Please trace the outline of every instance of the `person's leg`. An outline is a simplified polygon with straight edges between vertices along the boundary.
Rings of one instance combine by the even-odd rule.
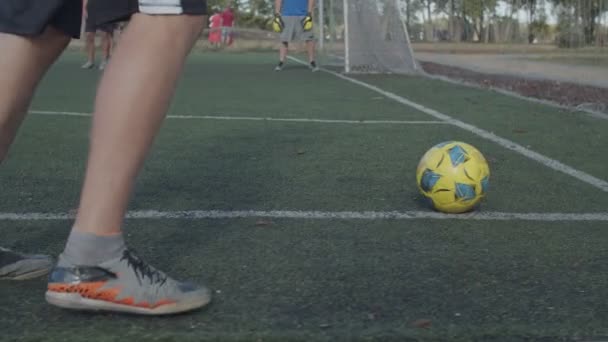
[[[88,2],[85,17],[85,51],[87,59],[85,63],[82,66],[83,69],[90,69],[95,66],[96,52],[95,37],[96,39],[97,26],[95,22],[95,10],[92,11]]]
[[[318,71],[319,69],[316,63],[315,56],[315,44],[316,46],[314,34],[313,30],[305,31],[301,24],[297,26],[297,35],[300,40],[305,41],[306,48],[308,56],[309,68],[313,71]],[[301,21],[304,18],[300,18]]]
[[[234,44],[235,40],[235,35],[234,30],[231,26],[229,34],[229,41],[228,45],[230,46]]]
[[[279,53],[279,61],[276,67],[275,66],[275,71],[280,71],[283,69],[288,53],[289,42],[281,42]]]
[[[0,56],[0,74],[2,78],[0,85],[0,165],[5,158],[16,135],[17,131],[27,112],[36,87],[46,72],[69,43],[70,37],[52,28],[48,28],[42,35],[34,38],[28,38],[10,34],[0,33],[0,48],[3,52]],[[46,274],[52,267],[52,259],[47,256],[22,254],[0,247],[0,280],[22,280],[29,279]]]
[[[95,42],[96,32],[92,31],[94,32],[86,32],[85,35],[85,50],[87,59],[85,63],[82,66],[83,69],[88,69],[93,68],[95,64],[96,50]]]
[[[103,59],[99,66],[99,70],[104,70],[110,58],[113,44],[113,30],[110,26],[102,31],[102,49]]]
[[[280,62],[285,62],[286,58],[288,54],[288,50],[289,44],[288,42],[282,42],[281,46],[280,47],[280,54],[279,58]]]
[[[296,17],[292,16],[285,16],[281,19],[283,19],[284,27],[281,33],[280,38],[281,43],[279,53],[279,64],[275,67],[275,71],[280,71],[282,70],[287,57],[288,56],[289,44],[297,38],[301,28],[300,20]]]
[[[3,161],[20,125],[26,114],[36,87],[48,69],[55,61],[70,41],[70,37],[52,28],[48,28],[41,36],[29,38],[10,34],[0,33],[0,75],[2,75],[2,82],[0,82],[0,163]]]
[[[98,89],[94,114],[89,159],[76,222],[57,266],[50,276],[46,298],[49,303],[66,308],[121,311],[144,314],[163,314],[183,312],[201,307],[210,301],[209,290],[173,280],[136,257],[125,247],[121,228],[135,179],[167,111],[186,57],[199,35],[204,23],[204,16],[176,15],[155,16],[136,14],[132,18],[105,72]]]
[[[315,57],[315,45],[316,45],[314,40],[307,40],[306,43],[306,47],[308,55],[309,64],[312,71],[318,71],[319,69],[316,63]]]
[[[315,43],[313,40],[309,40],[307,41],[306,42],[306,50],[307,48],[308,58],[309,62],[315,62]]]
[[[203,21],[201,16],[154,16],[135,14],[132,19],[99,86],[94,114],[89,161],[87,169],[79,211],[75,225],[79,231],[101,234],[112,234],[120,232],[125,212],[135,177],[162,122],[166,113],[185,59],[199,34]]]
[[[104,60],[109,60],[109,59],[111,55],[112,43],[113,36],[112,32],[104,32],[103,35],[103,43],[102,47],[103,55]]]

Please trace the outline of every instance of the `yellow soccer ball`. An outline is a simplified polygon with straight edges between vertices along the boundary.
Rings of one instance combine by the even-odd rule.
[[[434,209],[447,213],[461,213],[471,211],[477,206],[488,190],[490,173],[488,164],[481,152],[471,145],[461,142],[451,141],[436,145],[426,152],[420,161],[416,172],[418,188],[425,197],[430,200]]]

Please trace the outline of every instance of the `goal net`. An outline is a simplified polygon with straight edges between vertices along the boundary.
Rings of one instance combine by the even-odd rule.
[[[319,21],[317,27],[319,55],[321,63],[326,66],[338,66],[348,73],[391,73],[410,74],[419,72],[420,68],[414,58],[406,26],[402,17],[402,10],[399,5],[399,0],[317,0],[317,17]]]

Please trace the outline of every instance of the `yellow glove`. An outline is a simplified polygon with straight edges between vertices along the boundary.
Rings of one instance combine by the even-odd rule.
[[[280,33],[282,32],[285,26],[281,16],[279,13],[276,13],[272,21],[272,27],[275,32]]]
[[[301,20],[302,26],[304,31],[311,31],[313,28],[313,19],[311,14],[309,13]]]

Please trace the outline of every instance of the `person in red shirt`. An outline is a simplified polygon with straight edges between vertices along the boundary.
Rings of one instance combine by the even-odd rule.
[[[222,40],[224,45],[231,45],[233,42],[233,29],[235,18],[234,13],[231,7],[227,7],[221,14],[222,18]]]
[[[217,48],[219,47],[222,41],[222,15],[219,13],[214,13],[209,19],[209,28],[210,28],[208,40],[211,45]]]

